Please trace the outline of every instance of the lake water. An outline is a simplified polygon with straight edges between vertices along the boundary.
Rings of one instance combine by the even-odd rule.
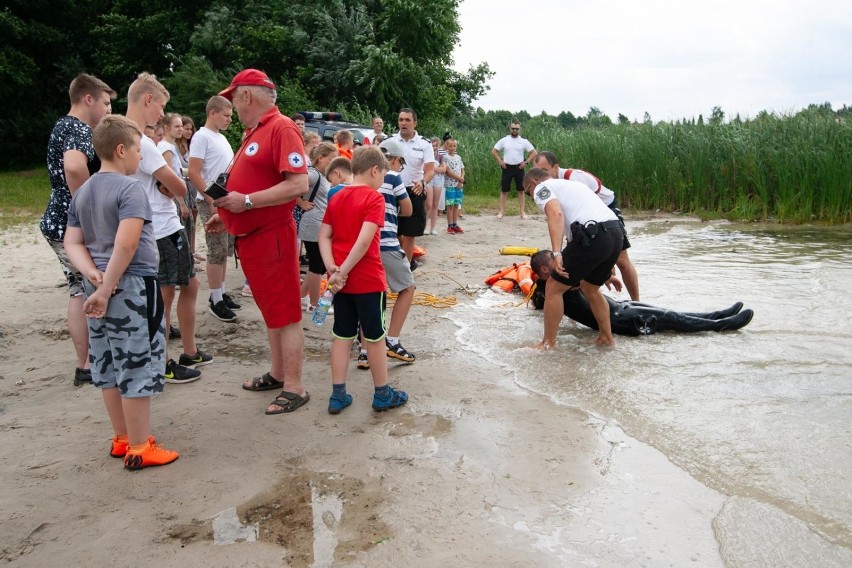
[[[738,300],[756,312],[751,324],[739,332],[688,334],[667,333],[635,338],[620,337],[614,350],[591,347],[594,332],[563,319],[557,351],[535,354],[527,348],[542,337],[542,312],[506,308],[506,296],[485,291],[474,305],[460,306],[451,317],[461,325],[458,335],[461,345],[508,369],[517,385],[619,424],[629,436],[651,445],[701,483],[731,498],[712,524],[724,561],[730,565],[749,565],[749,558],[766,558],[771,549],[788,547],[786,559],[815,566],[847,565],[852,547],[852,424],[852,233],[846,228],[789,228],[761,225],[654,221],[629,225],[632,258],[639,272],[643,301],[684,311],[722,310]]]

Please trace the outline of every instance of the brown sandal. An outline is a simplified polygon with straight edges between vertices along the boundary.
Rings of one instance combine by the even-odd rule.
[[[273,377],[272,377],[270,373],[267,373],[262,376],[253,378],[248,387],[245,383],[241,386],[245,390],[256,392],[261,391],[274,390],[279,388],[283,388],[283,382],[279,381]]]
[[[297,394],[288,392],[283,390],[270,404],[280,408],[272,410],[267,409],[264,414],[271,415],[275,415],[285,413],[289,413],[294,411],[305,404],[310,400],[309,394],[306,392],[304,396],[300,396]]]

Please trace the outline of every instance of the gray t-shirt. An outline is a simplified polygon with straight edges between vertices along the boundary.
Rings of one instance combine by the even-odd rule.
[[[120,221],[133,218],[140,218],[144,220],[140,241],[134,256],[124,274],[139,276],[156,276],[159,264],[159,255],[153,231],[151,208],[143,186],[138,180],[115,173],[96,173],[79,188],[72,198],[68,214],[68,226],[82,229],[86,246],[98,270],[105,271],[114,248],[114,243]]]
[[[304,194],[303,199],[308,200],[318,179],[320,180],[318,188],[313,200],[314,206],[311,210],[305,212],[303,215],[299,225],[298,238],[304,241],[318,242],[318,234],[327,206],[327,196],[330,185],[329,181],[314,168],[308,168],[308,191]]]

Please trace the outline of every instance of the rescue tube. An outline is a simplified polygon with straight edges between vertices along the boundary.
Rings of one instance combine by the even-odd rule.
[[[514,267],[511,271],[500,277],[492,284],[492,289],[496,292],[503,292],[510,293],[518,283],[518,269]]]
[[[536,253],[540,250],[537,248],[525,247],[513,246],[506,246],[499,249],[499,253],[503,255],[516,255],[531,256]]]
[[[535,276],[528,262],[518,266],[518,285],[524,295],[528,297],[534,283]]]
[[[417,245],[415,245],[413,249],[413,258],[419,258],[425,255],[427,251],[423,248]]]
[[[484,282],[488,285],[492,285],[500,278],[517,269],[517,264],[513,264],[501,269],[492,274],[486,278]]]

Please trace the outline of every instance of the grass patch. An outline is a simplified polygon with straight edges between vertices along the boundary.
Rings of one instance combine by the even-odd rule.
[[[34,222],[44,213],[51,192],[47,169],[41,168],[34,170],[28,170],[17,172],[0,172],[0,228],[6,228],[22,224]]]

